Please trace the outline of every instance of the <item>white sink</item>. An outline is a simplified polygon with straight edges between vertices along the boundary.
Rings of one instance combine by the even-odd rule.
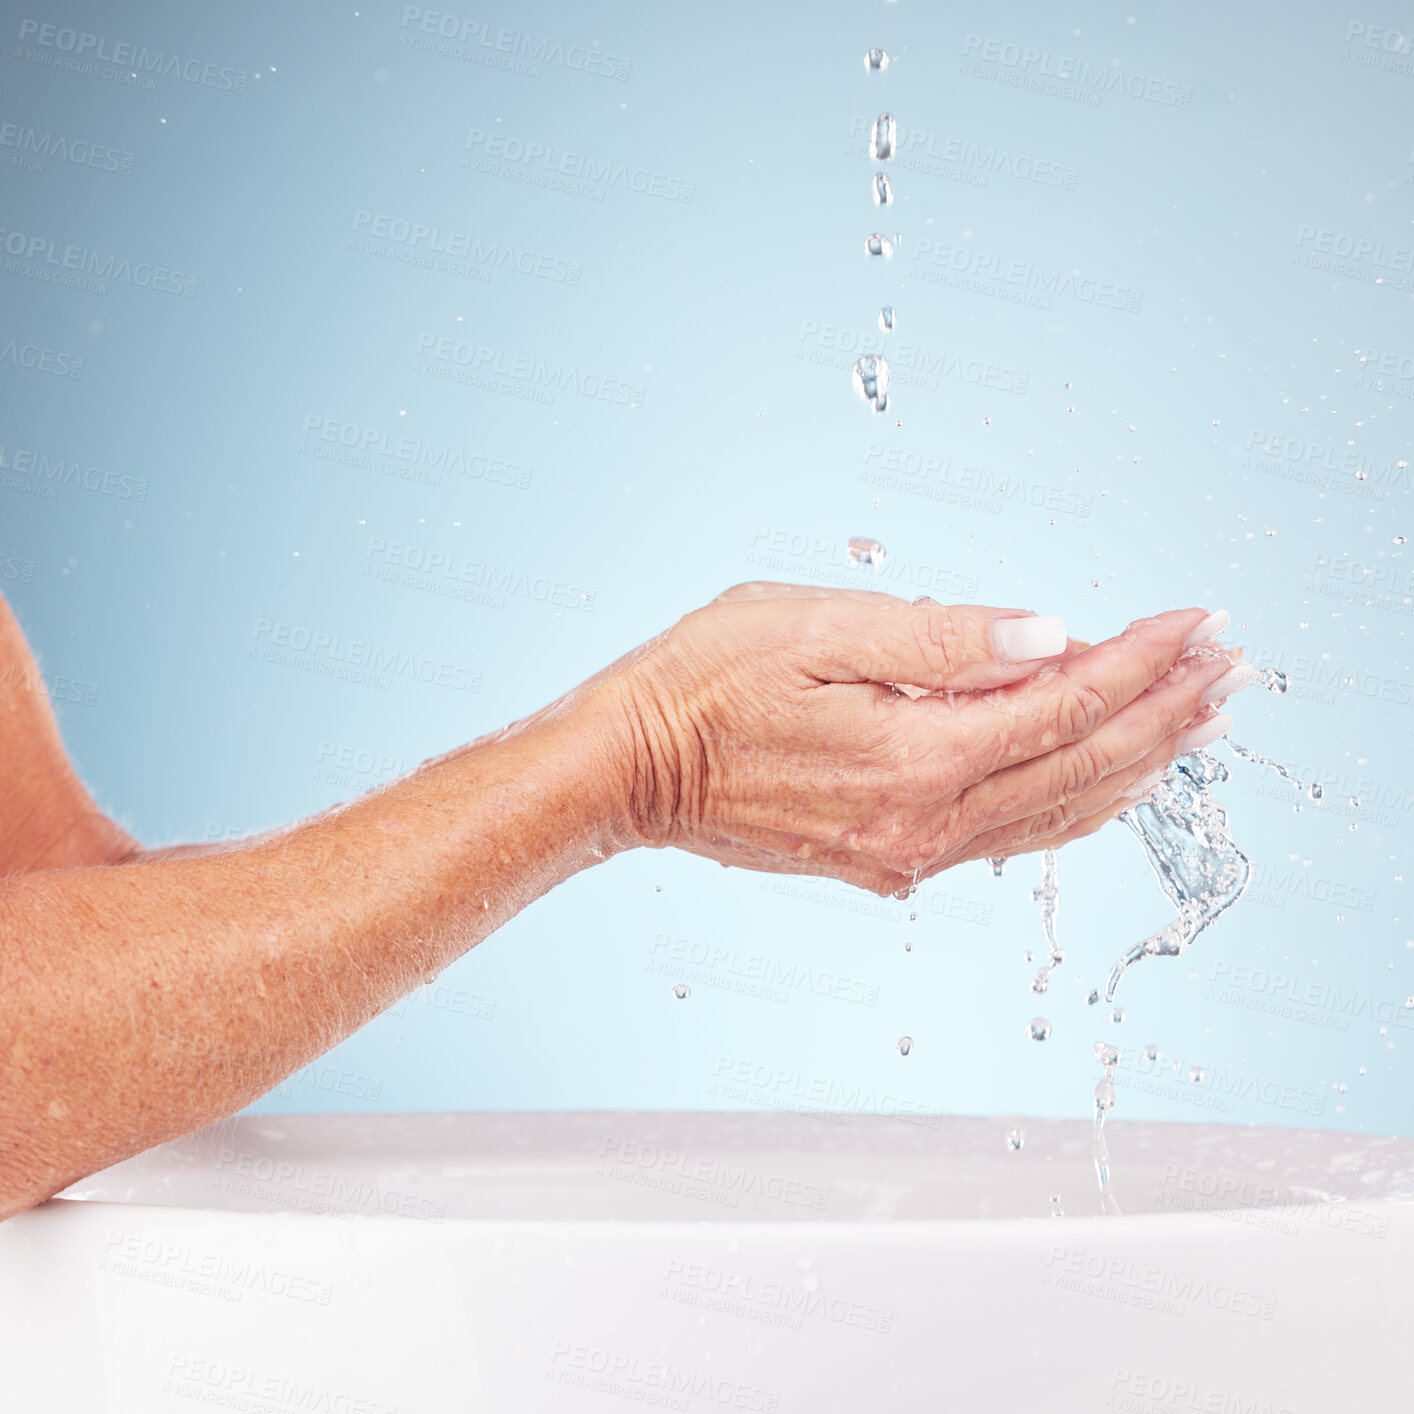
[[[1133,1411],[1137,1414],[1341,1414],[1408,1403],[1407,1339],[1414,1307],[1414,1141],[1262,1128],[1115,1123],[1109,1128],[1115,1186],[1125,1217],[1099,1217],[1088,1124],[1004,1118],[586,1113],[236,1118],[110,1169],[0,1227],[0,1407],[22,1411],[192,1411],[214,1407],[277,1414],[440,1414],[444,1411],[619,1411],[630,1405],[687,1411]],[[1027,1137],[1018,1153],[1005,1138],[1017,1126]]]

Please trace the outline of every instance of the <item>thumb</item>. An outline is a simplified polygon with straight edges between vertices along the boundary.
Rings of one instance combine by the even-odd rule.
[[[819,645],[823,661],[811,668],[826,681],[868,681],[912,686],[924,690],[984,690],[1020,681],[1048,664],[1062,661],[1070,650],[1064,621],[1057,616],[1041,616],[1027,610],[968,605],[945,606],[926,599],[911,603],[882,596],[875,604],[853,599],[821,599],[809,605],[813,631],[802,641]]]

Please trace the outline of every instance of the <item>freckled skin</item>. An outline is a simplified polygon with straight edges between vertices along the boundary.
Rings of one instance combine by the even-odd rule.
[[[1074,641],[1052,663],[997,664],[990,648],[990,622],[1024,611],[907,603],[875,594],[753,583],[735,588],[550,705],[329,813],[250,840],[146,850],[101,812],[69,765],[34,659],[3,596],[0,604],[0,1218],[23,1210],[98,1169],[239,1110],[367,1022],[565,878],[628,848],[677,846],[722,862],[770,872],[828,874],[885,895],[960,862],[1056,846],[1095,829],[1118,811],[1132,785],[1169,761],[1181,731],[1202,715],[1197,698],[1229,665],[1223,654],[1179,656],[1203,609],[1166,613],[1092,649]]]

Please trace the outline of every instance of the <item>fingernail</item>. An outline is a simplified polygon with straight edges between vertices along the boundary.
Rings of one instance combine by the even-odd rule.
[[[1230,613],[1225,610],[1219,610],[1209,614],[1191,631],[1184,643],[1185,650],[1199,643],[1212,638],[1223,631],[1230,621]]]
[[[1056,656],[1066,651],[1067,635],[1064,620],[1058,616],[1031,616],[1017,618],[992,620],[992,639],[995,656],[999,662],[1016,663]]]
[[[1176,746],[1176,755],[1184,755],[1198,750],[1210,744],[1228,732],[1233,723],[1231,717],[1225,713],[1218,713],[1206,721],[1192,728],[1181,737]]]
[[[1257,676],[1257,670],[1250,664],[1242,663],[1233,666],[1204,690],[1200,698],[1200,706],[1209,705],[1231,695],[1255,680]]]

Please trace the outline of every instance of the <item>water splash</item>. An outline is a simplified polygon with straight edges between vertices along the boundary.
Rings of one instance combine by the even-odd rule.
[[[1119,818],[1140,838],[1160,886],[1176,907],[1175,917],[1160,930],[1130,947],[1113,965],[1104,988],[1105,1001],[1113,1003],[1118,984],[1127,970],[1145,956],[1181,956],[1196,938],[1240,897],[1251,880],[1252,866],[1247,856],[1234,844],[1228,831],[1226,810],[1209,794],[1209,786],[1230,779],[1230,770],[1205,750],[1180,757],[1146,800],[1121,812]]]
[[[870,147],[870,156],[873,161],[886,162],[894,159],[897,142],[897,126],[895,118],[890,113],[883,113],[875,121],[871,130]]]
[[[1056,928],[1059,901],[1058,858],[1055,850],[1044,850],[1042,856],[1042,879],[1040,884],[1032,890],[1032,900],[1041,904],[1041,919],[1043,936],[1046,944],[1048,959],[1032,978],[1031,989],[1034,993],[1043,994],[1047,992],[1051,975],[1057,967],[1064,965],[1065,955],[1059,944]]]
[[[886,548],[878,541],[863,537],[851,537],[848,542],[846,551],[848,562],[855,566],[870,565],[877,571],[881,569],[887,556]],[[916,884],[906,891],[912,895]]]
[[[853,366],[852,374],[855,390],[878,412],[885,412],[889,406],[887,392],[890,376],[890,368],[887,360],[881,355],[866,354],[860,357]]]
[[[1235,742],[1230,737],[1225,740],[1230,750],[1241,759],[1272,770],[1292,784],[1295,789],[1307,792],[1311,800],[1320,801],[1323,796],[1323,790],[1319,783],[1308,783],[1300,779],[1282,764],[1263,756],[1259,753]],[[1273,689],[1281,692],[1286,689]]]
[[[1108,1215],[1119,1215],[1121,1211],[1110,1185],[1110,1157],[1104,1132],[1105,1116],[1115,1103],[1114,1075],[1120,1058],[1120,1051],[1112,1044],[1096,1041],[1094,1051],[1103,1068],[1103,1074],[1094,1091],[1093,1157],[1100,1190],[1102,1209]]]

